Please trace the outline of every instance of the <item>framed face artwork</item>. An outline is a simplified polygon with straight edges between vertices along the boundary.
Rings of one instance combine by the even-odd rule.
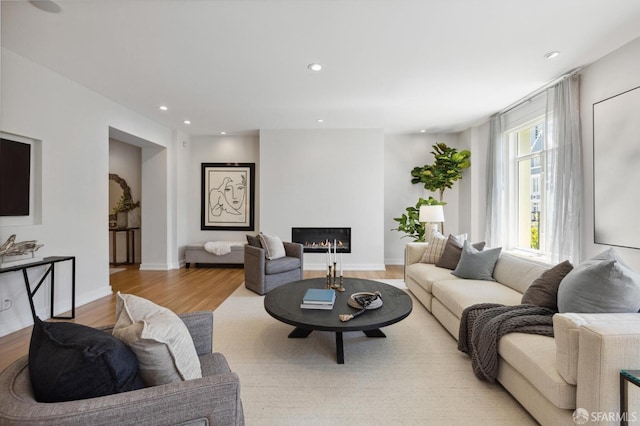
[[[201,223],[201,230],[254,230],[255,163],[202,163],[202,174]]]

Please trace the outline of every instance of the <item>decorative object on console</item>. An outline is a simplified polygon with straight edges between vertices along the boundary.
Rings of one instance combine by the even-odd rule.
[[[12,234],[0,248],[0,265],[5,264],[18,264],[19,262],[39,260],[35,258],[35,252],[43,246],[43,244],[37,244],[37,240],[32,240],[19,242],[15,243],[16,235]],[[11,258],[7,260],[6,255]]]
[[[112,210],[112,214],[109,218],[110,227],[115,227],[119,229],[123,229],[129,227],[129,213],[140,207],[140,201],[134,202],[131,193],[131,189],[125,180],[118,175],[110,172],[109,176],[109,180],[112,181],[121,188],[122,192],[117,202]],[[110,192],[116,190],[117,186],[114,188],[110,188]],[[132,223],[131,226],[136,226],[140,223]]]

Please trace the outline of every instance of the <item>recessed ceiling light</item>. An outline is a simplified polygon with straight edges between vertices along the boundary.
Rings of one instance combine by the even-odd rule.
[[[425,133],[426,131],[426,129],[422,129],[421,128],[420,133]]]
[[[168,107],[164,105],[162,105],[158,108],[163,111],[167,111],[168,109]]]
[[[316,63],[312,63],[308,65],[308,69],[312,71],[318,72],[319,71],[323,68],[322,67],[320,64]]]
[[[184,121],[183,123],[187,125],[191,124],[191,121],[189,120],[184,120]]]
[[[544,58],[547,59],[552,59],[557,57],[561,53],[558,51],[553,51],[544,55]]]
[[[324,119],[318,119],[317,122],[319,123],[323,123],[324,121]]]
[[[222,135],[226,135],[226,132],[225,131],[221,131],[220,134]]]
[[[39,9],[49,13],[57,13],[61,12],[61,8],[58,4],[51,0],[30,0],[29,2],[34,6]]]

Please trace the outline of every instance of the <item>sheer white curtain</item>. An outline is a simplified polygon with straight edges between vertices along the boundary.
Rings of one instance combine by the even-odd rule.
[[[582,158],[579,113],[579,75],[563,77],[559,82],[537,94],[533,95],[521,104],[502,113],[495,114],[490,120],[490,135],[487,165],[487,185],[488,189],[487,204],[486,237],[487,245],[493,247],[515,248],[509,245],[517,239],[508,236],[511,231],[508,204],[517,200],[510,201],[507,194],[510,162],[506,132],[537,115],[538,117],[544,113],[545,147],[543,163],[546,186],[543,197],[543,207],[540,219],[544,235],[542,251],[549,255],[551,262],[557,262],[568,259],[574,263],[580,262],[580,227],[583,192]]]
[[[505,150],[503,116],[502,114],[496,114],[490,118],[490,136],[487,163],[487,187],[488,191],[487,198],[486,233],[485,239],[488,247],[504,247],[506,241],[507,231],[505,188],[506,184],[504,165],[505,159]]]
[[[572,75],[565,78],[555,85],[547,89],[547,102],[545,126],[545,138],[548,148],[545,155],[546,181],[549,186],[544,204],[544,216],[543,221],[546,232],[545,251],[549,253],[553,262],[569,259],[575,264],[580,261],[581,234],[580,229],[583,194],[582,149],[580,130],[579,103],[579,75]]]

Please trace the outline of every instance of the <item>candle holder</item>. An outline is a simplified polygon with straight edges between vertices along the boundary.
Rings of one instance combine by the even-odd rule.
[[[337,266],[335,261],[333,265],[329,265],[327,274],[326,279],[326,289],[333,289],[339,292],[343,292],[346,290],[343,286],[343,276],[337,276]]]

